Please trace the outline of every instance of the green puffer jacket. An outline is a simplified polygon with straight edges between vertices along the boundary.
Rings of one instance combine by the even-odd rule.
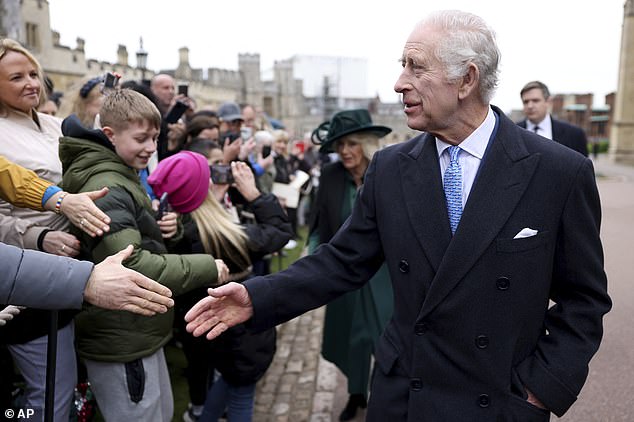
[[[131,244],[135,247],[132,256],[124,262],[125,266],[143,274],[170,288],[175,296],[202,286],[216,285],[217,271],[214,258],[207,254],[178,255],[168,254],[154,216],[149,197],[140,182],[137,172],[125,164],[108,145],[108,139],[85,139],[96,133],[91,130],[80,139],[65,136],[61,139],[59,148],[64,174],[62,182],[64,189],[72,193],[97,190],[108,185],[110,192],[104,197],[94,202],[111,218],[110,231],[101,238],[92,238],[78,231],[74,232],[81,239],[82,258],[97,263]],[[126,362],[153,354],[167,343],[172,334],[173,310],[151,317],[142,316],[123,311],[109,311],[86,304],[75,319],[77,349],[80,356],[92,360],[110,362]]]

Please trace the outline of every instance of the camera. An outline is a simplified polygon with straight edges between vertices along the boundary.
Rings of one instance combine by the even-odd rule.
[[[234,178],[232,173],[231,166],[226,164],[215,164],[210,166],[211,178],[214,184],[230,184],[234,182]]]

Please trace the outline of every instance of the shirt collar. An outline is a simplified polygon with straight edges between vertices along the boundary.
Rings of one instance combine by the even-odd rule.
[[[534,123],[527,119],[526,122],[526,129],[532,131],[534,131],[534,129],[537,125],[542,131],[549,131],[552,125],[550,114],[546,114],[545,118],[541,121],[537,123]]]
[[[460,148],[475,157],[481,160],[483,157],[489,141],[495,127],[495,117],[491,108],[489,106],[487,115],[483,123],[459,144]],[[452,145],[437,138],[435,138],[438,155],[440,157],[444,151],[446,149]]]

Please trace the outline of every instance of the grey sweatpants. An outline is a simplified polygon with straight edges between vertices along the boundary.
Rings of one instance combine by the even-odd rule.
[[[142,362],[145,375],[142,397],[138,402],[134,402],[130,396],[125,364],[85,360],[89,381],[101,413],[106,421],[118,422],[123,421],[171,422],[173,414],[173,398],[168,370],[162,347],[152,355],[142,358]]]

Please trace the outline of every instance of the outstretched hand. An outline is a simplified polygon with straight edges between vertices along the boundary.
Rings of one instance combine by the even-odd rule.
[[[97,191],[86,192],[77,194],[67,194],[61,203],[60,210],[68,219],[71,223],[85,232],[92,237],[101,236],[109,230],[110,218],[95,205],[94,201],[104,196],[108,193],[108,188],[105,187]]]
[[[84,299],[91,304],[106,309],[127,311],[147,316],[151,316],[157,313],[165,313],[174,303],[171,298],[171,291],[166,287],[135,271],[122,266],[122,262],[132,254],[134,248],[130,244],[127,248],[109,257],[94,267],[84,291]]]
[[[253,316],[253,308],[248,292],[244,286],[239,283],[232,282],[217,288],[212,288],[208,289],[209,296],[201,300],[190,309],[185,316],[185,321],[188,323],[185,329],[196,337],[208,332],[206,338],[210,340],[218,336],[229,328],[238,324],[246,321]]]

